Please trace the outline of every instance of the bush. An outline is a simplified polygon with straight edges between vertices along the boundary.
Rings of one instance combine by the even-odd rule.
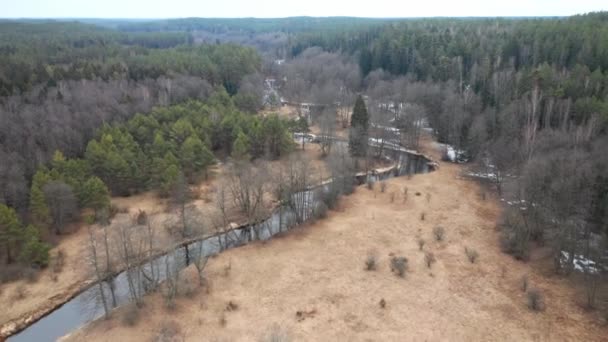
[[[17,264],[12,264],[10,265],[2,265],[2,267],[0,267],[0,284],[5,283],[16,280],[21,278],[22,274],[22,266]]]
[[[131,303],[127,305],[123,314],[122,319],[123,324],[129,326],[133,326],[138,322],[139,318],[139,311],[138,306],[133,303]]]
[[[15,292],[13,294],[13,300],[21,300],[25,298],[27,294],[27,290],[26,290],[24,285],[22,283],[15,288]]]
[[[55,273],[60,273],[62,270],[65,263],[65,254],[62,249],[58,249],[56,253],[51,257],[51,263],[50,261],[51,266],[51,270]]]
[[[510,210],[503,216],[503,221],[500,226],[501,228],[500,245],[503,252],[514,256],[516,259],[525,261],[529,259],[530,241],[531,234],[522,220],[521,215]]]
[[[35,283],[38,279],[38,271],[32,268],[28,267],[22,270],[22,276],[27,282],[31,283]]]
[[[313,209],[313,218],[316,219],[322,219],[327,217],[328,207],[325,203],[321,202],[317,202]]]
[[[377,269],[377,258],[375,254],[373,253],[369,253],[366,259],[365,264],[365,269],[368,271],[372,271]]]
[[[180,326],[175,322],[171,321],[161,323],[161,326],[156,336],[153,340],[155,342],[174,342],[183,341],[183,337],[182,339],[179,335],[180,331]]]
[[[436,262],[436,259],[433,253],[431,252],[426,252],[425,255],[425,263],[429,269],[430,267],[431,269],[432,264]]]
[[[530,289],[527,294],[528,303],[528,307],[532,310],[535,311],[543,311],[545,306],[544,303],[544,299],[540,290],[536,289]]]
[[[84,216],[84,222],[88,225],[93,225],[96,221],[96,216],[93,214],[88,214]]]
[[[374,185],[375,183],[372,179],[368,177],[366,184],[368,190],[372,190],[374,189]]]
[[[420,251],[422,251],[425,244],[425,240],[421,238],[420,237],[417,241],[418,245]]]
[[[232,301],[229,301],[226,306],[225,311],[234,311],[238,310],[238,304]]]
[[[433,228],[433,233],[435,237],[436,241],[443,241],[444,239],[445,233],[445,229],[441,226],[437,226]]]
[[[186,277],[182,278],[184,279],[183,283],[180,288],[181,292],[185,297],[190,298],[194,297],[197,293],[199,289],[198,285],[193,281],[188,278],[190,277]]]
[[[395,273],[397,276],[404,277],[408,267],[408,259],[405,257],[392,257],[391,260],[391,271]]]
[[[522,292],[526,292],[528,288],[529,283],[527,275],[523,275],[521,279],[521,284],[520,282]]]
[[[340,190],[339,192],[338,186],[331,183],[328,188],[327,190],[323,190],[319,192],[318,193],[319,199],[330,209],[334,209],[338,201],[340,194]]]
[[[468,259],[471,263],[475,263],[479,256],[479,253],[474,249],[470,249],[472,248],[465,247],[465,253]]]
[[[138,225],[143,225],[147,224],[148,220],[148,216],[145,210],[139,210],[135,217],[135,223]]]

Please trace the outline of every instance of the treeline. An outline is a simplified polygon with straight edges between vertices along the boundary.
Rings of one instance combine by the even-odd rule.
[[[554,65],[558,68],[571,68],[578,64],[585,65],[591,70],[608,70],[608,14],[602,12],[582,16],[548,19],[417,19],[393,22],[385,26],[345,28],[330,33],[322,30],[300,33],[292,42],[292,55],[296,55],[309,47],[318,46],[328,51],[338,51],[357,55],[362,72],[366,76],[370,71],[380,68],[395,75],[411,74],[422,80],[430,78],[444,81],[451,78],[467,77],[476,72],[491,73],[495,70],[510,67],[517,69],[536,66],[542,63]]]
[[[206,31],[214,33],[241,32],[245,32],[253,34],[274,32],[295,33],[313,30],[327,31],[331,30],[342,29],[346,27],[379,26],[384,24],[403,20],[404,19],[387,19],[344,17],[326,17],[322,18],[314,17],[290,17],[286,18],[191,18],[160,20],[156,20],[145,22],[128,22],[114,26],[120,30],[128,32],[188,31]]]
[[[147,78],[156,78],[178,73],[201,77],[213,84],[222,83],[231,94],[236,90],[241,72],[261,63],[256,53],[244,47],[207,45],[193,46],[191,36],[184,32],[127,33],[79,23],[51,22],[0,22],[0,96],[5,96],[30,90],[37,85],[52,87],[62,80],[111,80],[118,79],[141,80]]]

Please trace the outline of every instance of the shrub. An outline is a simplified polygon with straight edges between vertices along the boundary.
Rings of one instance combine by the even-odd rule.
[[[407,270],[408,264],[408,259],[405,257],[395,257],[391,258],[391,271],[395,273],[397,276],[404,277]]]
[[[26,267],[28,268],[23,269],[22,273],[22,277],[26,279],[28,283],[35,283],[38,279],[38,271],[30,267]]]
[[[127,305],[123,314],[122,319],[123,324],[127,325],[128,326],[133,326],[138,322],[139,318],[139,310],[137,306],[133,303]]]
[[[84,216],[84,222],[88,225],[93,225],[96,221],[96,216],[93,214],[88,214]]]
[[[530,241],[531,233],[523,221],[520,213],[515,212],[512,210],[508,210],[502,220],[503,221],[500,225],[501,231],[500,242],[501,250],[505,253],[513,255],[517,259],[525,261],[529,259]]]
[[[197,293],[199,288],[198,287],[196,283],[191,280],[185,280],[180,288],[182,292],[182,293],[185,297],[190,298],[194,297]],[[184,277],[183,279],[189,279],[188,277]]]
[[[536,311],[543,311],[544,309],[544,299],[540,290],[536,289],[530,289],[527,294],[528,304],[528,306],[531,310]]]
[[[431,252],[426,252],[425,255],[425,263],[429,269],[430,267],[431,269],[432,264],[436,262],[436,259],[433,253]]]
[[[54,273],[60,273],[62,270],[65,263],[65,254],[62,249],[58,249],[54,256],[51,259],[51,268]]]
[[[2,265],[2,267],[0,267],[0,284],[16,280],[21,278],[22,276],[22,272],[21,265],[16,264],[12,264],[10,265]]]
[[[367,257],[365,263],[365,269],[368,271],[372,271],[377,269],[377,258],[375,254],[370,252]]]
[[[154,336],[153,342],[173,342],[184,341],[179,335],[180,331],[180,327],[176,322],[172,321],[166,321],[161,324],[159,331],[155,337]]]
[[[425,244],[425,240],[421,238],[420,237],[417,241],[418,246],[420,251],[422,251]]]
[[[225,311],[234,311],[238,310],[238,305],[234,302],[232,300],[228,302],[226,306]]]
[[[372,190],[374,189],[374,185],[375,183],[372,179],[368,177],[366,184],[368,190]]]
[[[24,285],[23,284],[19,284],[21,285],[17,286],[13,295],[13,299],[16,300],[21,300],[25,298],[27,294],[27,290],[26,290]]]
[[[479,254],[476,250],[471,248],[465,247],[465,253],[468,259],[471,263],[475,263],[479,256]]]
[[[319,197],[322,202],[330,209],[336,208],[335,207],[338,202],[339,196],[340,196],[340,192],[337,186],[332,183],[333,184],[330,184],[327,190],[321,190],[318,194]]]
[[[433,233],[435,237],[436,241],[443,241],[445,236],[445,229],[441,226],[435,226],[433,230]]]
[[[135,217],[135,221],[137,225],[143,225],[147,224],[148,220],[148,216],[145,210],[139,210]]]
[[[528,288],[529,283],[527,275],[523,275],[521,279],[521,284],[520,282],[522,292],[526,292]]]
[[[321,202],[320,202],[316,204],[313,209],[313,218],[316,219],[320,219],[325,218],[327,217],[328,207],[325,203]]]
[[[383,194],[386,191],[387,185],[385,181],[381,181],[380,184],[380,190]]]

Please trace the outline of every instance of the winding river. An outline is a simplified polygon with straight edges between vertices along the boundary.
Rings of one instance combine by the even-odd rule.
[[[103,307],[96,299],[99,292],[99,283],[92,285],[76,296],[37,321],[33,323],[20,332],[8,338],[10,342],[33,341],[54,341],[93,320],[102,317],[104,313]],[[225,249],[234,248],[255,240],[266,240],[277,234],[290,228],[289,222],[294,222],[294,212],[287,206],[275,209],[270,217],[261,223],[239,227],[218,235],[193,242],[188,245],[188,250],[193,251],[202,247],[203,254],[207,256],[215,255]],[[433,163],[425,156],[415,152],[402,149],[385,149],[383,153],[396,162],[394,166],[371,174],[357,174],[357,180],[360,184],[369,179],[376,181],[392,177],[418,173],[425,173],[433,170]],[[101,286],[109,295],[109,286],[113,286],[117,305],[124,305],[130,301],[126,271],[118,274],[112,282],[104,281]],[[186,267],[185,247],[182,246],[145,264],[142,268],[149,271],[153,264],[160,265],[177,262],[180,268]],[[311,204],[306,207],[313,208],[316,204],[315,190],[326,191],[329,182],[314,189],[293,195],[303,197]],[[159,277],[161,281],[167,277],[162,266],[157,268],[160,273]],[[305,216],[311,217],[310,212]]]

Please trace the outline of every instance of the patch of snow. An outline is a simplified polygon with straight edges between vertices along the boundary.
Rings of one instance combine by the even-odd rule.
[[[599,267],[595,261],[588,259],[581,255],[574,254],[573,264],[576,271],[583,272],[588,272],[593,274],[597,274],[600,272]],[[567,251],[561,251],[561,256],[560,261],[562,265],[568,262],[570,255]]]
[[[440,144],[440,146],[444,149],[445,153],[445,159],[446,159],[451,162],[456,163],[466,163],[470,160],[469,159],[465,150],[458,150],[456,149],[452,146],[448,144]]]

